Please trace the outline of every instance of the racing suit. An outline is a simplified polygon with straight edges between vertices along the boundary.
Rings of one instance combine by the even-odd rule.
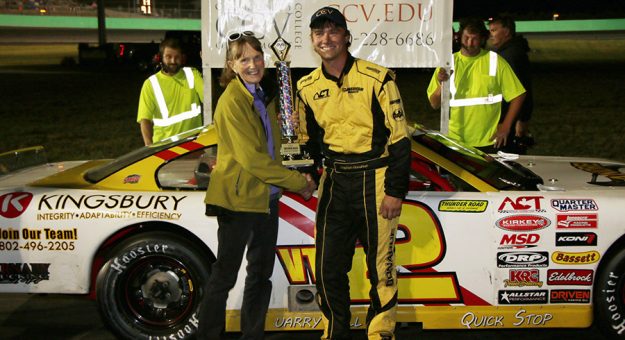
[[[407,191],[410,163],[410,145],[402,102],[392,72],[386,68],[350,56],[339,79],[327,74],[321,66],[298,82],[297,105],[300,121],[301,138],[314,158],[324,157],[324,170],[320,181],[315,233],[316,249],[315,276],[317,288],[317,300],[324,317],[324,339],[349,338],[351,313],[348,274],[351,268],[357,238],[365,253],[371,290],[369,294],[371,301],[366,319],[369,339],[392,339],[394,330],[397,298],[397,283],[394,245],[398,219],[386,220],[378,213],[385,194],[403,199]]]

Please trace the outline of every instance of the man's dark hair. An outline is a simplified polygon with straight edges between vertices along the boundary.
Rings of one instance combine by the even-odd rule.
[[[180,40],[176,38],[166,38],[160,43],[159,48],[159,53],[162,58],[164,51],[165,48],[177,49],[178,50],[182,53],[184,53]]]
[[[516,27],[514,19],[511,16],[507,15],[499,15],[490,20],[490,23],[499,23],[503,28],[507,28],[509,31],[511,36],[514,36],[516,33]]]
[[[485,25],[484,21],[480,19],[476,18],[466,18],[461,20],[460,19],[459,37],[462,37],[462,35],[465,30],[470,33],[474,34],[478,34],[484,39],[488,39],[489,35],[489,32]]]

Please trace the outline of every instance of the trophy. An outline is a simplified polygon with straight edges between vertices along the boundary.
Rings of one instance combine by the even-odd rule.
[[[289,62],[285,60],[291,45],[280,36],[272,43],[271,48],[278,60],[275,64],[278,84],[278,98],[279,110],[278,117],[282,139],[281,154],[283,158],[283,164],[287,167],[294,168],[310,166],[314,164],[313,160],[307,152],[303,150],[303,146],[298,141],[297,130],[298,132],[298,118],[294,111],[294,107],[291,75]]]

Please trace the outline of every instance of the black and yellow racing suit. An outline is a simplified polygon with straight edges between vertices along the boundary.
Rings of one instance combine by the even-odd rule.
[[[392,71],[367,61],[354,58],[350,55],[339,79],[328,74],[320,67],[298,82],[297,106],[300,117],[301,137],[311,154],[323,157],[324,171],[320,181],[315,234],[316,244],[316,270],[317,300],[324,317],[325,329],[323,339],[349,338],[350,318],[350,297],[348,275],[351,267],[357,238],[364,249],[371,287],[370,296],[371,302],[367,317],[369,339],[394,339],[397,292],[394,245],[398,219],[386,220],[378,213],[384,195],[403,198],[407,192],[410,161],[410,145],[402,102]]]

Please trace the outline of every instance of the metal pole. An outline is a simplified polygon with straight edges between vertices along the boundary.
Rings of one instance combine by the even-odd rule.
[[[106,44],[106,32],[105,17],[105,13],[104,0],[97,0],[97,5],[98,27],[98,38],[99,46],[102,47]]]
[[[447,135],[449,131],[449,122],[450,112],[449,101],[450,97],[449,80],[448,80],[441,83],[441,105],[440,132],[445,135]],[[445,68],[447,74],[450,74],[450,68]]]
[[[208,125],[212,124],[212,108],[213,104],[212,97],[212,83],[213,85],[212,74],[209,59],[209,44],[208,46],[210,31],[210,15],[213,9],[211,0],[201,0],[201,46],[202,70],[204,82],[204,93],[203,112],[204,124]]]

